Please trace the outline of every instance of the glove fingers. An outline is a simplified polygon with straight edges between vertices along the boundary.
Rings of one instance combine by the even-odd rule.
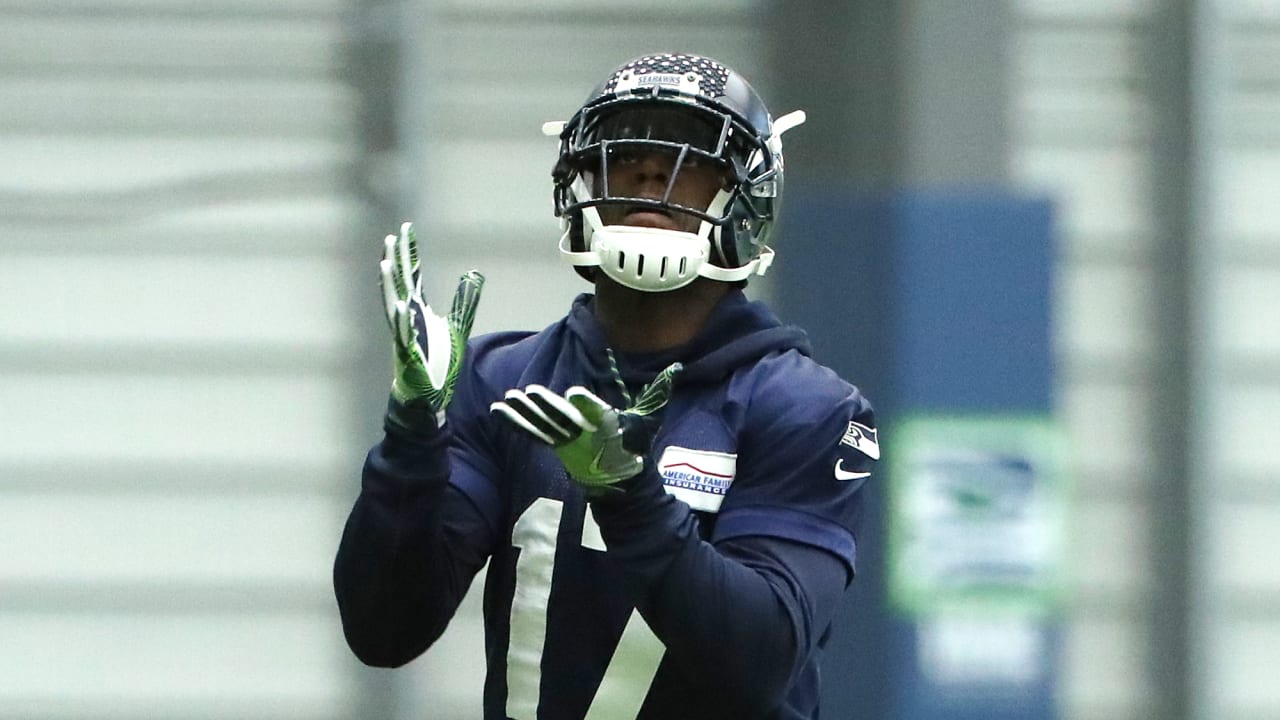
[[[681,363],[673,363],[665,369],[648,385],[644,389],[632,407],[627,412],[637,415],[649,415],[664,407],[667,403],[670,397],[676,375],[683,369]]]
[[[485,280],[483,275],[475,270],[470,270],[460,277],[458,286],[453,298],[452,305],[449,316],[450,323],[460,337],[466,338],[470,336],[473,323]]]
[[[389,296],[402,300],[408,297],[408,292],[403,279],[402,271],[399,254],[399,242],[396,235],[387,235],[384,240],[384,256],[381,264],[386,266],[384,272],[384,295]]]
[[[559,425],[553,420],[523,391],[513,388],[505,393],[504,400],[491,405],[491,412],[497,412],[522,429],[541,440],[554,446],[567,442],[579,434],[576,428]]]
[[[557,445],[556,440],[541,428],[531,422],[508,401],[498,401],[490,404],[490,412],[503,418],[519,429],[549,445]]]
[[[415,294],[421,294],[418,285],[417,258],[416,244],[411,223],[406,222],[402,225],[400,234],[395,242],[397,283],[397,289],[403,299],[408,299]]]
[[[416,232],[412,222],[404,222],[401,227],[401,243],[404,248],[406,265],[408,272],[408,277],[412,277],[415,281],[419,278],[420,262],[416,237]]]
[[[582,386],[573,386],[565,393],[565,397],[568,401],[591,425],[592,431],[601,424],[606,413],[613,410],[612,406]]]
[[[379,264],[379,280],[384,302],[385,315],[393,333],[397,332],[396,322],[397,308],[400,299],[396,293],[393,265],[392,260],[384,258]]]
[[[526,394],[548,420],[565,429],[565,435],[575,437],[585,430],[593,431],[597,428],[591,423],[571,404],[566,399],[542,386],[534,384],[526,387]]]

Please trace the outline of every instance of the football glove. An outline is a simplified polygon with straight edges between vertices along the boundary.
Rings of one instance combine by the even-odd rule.
[[[513,424],[518,429],[551,446],[564,465],[569,475],[592,496],[607,490],[619,490],[616,484],[640,474],[658,426],[657,413],[668,403],[676,374],[681,370],[681,364],[675,363],[665,369],[646,387],[630,407],[620,411],[582,386],[571,387],[562,396],[540,385],[529,385],[524,390],[514,389],[507,391],[503,400],[492,403],[490,409]]]
[[[443,424],[445,410],[452,398],[485,279],[474,269],[462,275],[447,316],[439,316],[423,299],[419,256],[413,224],[407,221],[401,227],[399,235],[388,235],[385,240],[384,256],[380,264],[381,281],[386,317],[394,339],[394,375],[391,392],[393,399],[406,406],[425,406],[434,413],[438,424]]]

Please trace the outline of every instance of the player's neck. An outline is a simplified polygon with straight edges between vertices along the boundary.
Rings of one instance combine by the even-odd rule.
[[[731,285],[701,278],[680,289],[666,292],[643,292],[624,287],[602,276],[596,282],[594,313],[612,347],[621,352],[656,352],[677,347],[691,341],[704,326],[714,307],[732,289]]]

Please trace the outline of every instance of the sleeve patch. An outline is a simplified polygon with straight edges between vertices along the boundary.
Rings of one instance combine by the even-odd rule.
[[[878,443],[878,435],[876,429],[851,420],[839,444],[850,446],[877,461],[880,457],[880,449]]]
[[[666,492],[686,503],[696,511],[717,512],[736,475],[737,454],[693,449],[671,446],[664,451],[658,463],[658,469],[663,479]]]

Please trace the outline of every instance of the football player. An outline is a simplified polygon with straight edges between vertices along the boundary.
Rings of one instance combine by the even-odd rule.
[[[477,272],[464,275],[448,313],[437,313],[421,295],[419,250],[410,224],[387,239],[381,277],[397,361],[383,438],[367,455],[361,488],[338,549],[333,578],[346,638],[356,655],[371,666],[398,666],[415,659],[441,635],[478,571],[488,562],[483,603],[487,665],[483,704],[485,719],[680,718],[814,718],[819,704],[819,666],[836,611],[853,579],[864,487],[880,451],[871,407],[857,389],[811,358],[806,335],[743,294],[748,278],[765,273],[774,255],[769,245],[783,193],[782,132],[804,120],[800,112],[774,118],[743,76],[714,60],[689,54],[656,54],[635,59],[612,72],[568,121],[543,128],[560,139],[560,155],[553,170],[555,214],[562,220],[561,253],[594,290],[577,298],[565,317],[543,330],[468,337],[483,281]]]

